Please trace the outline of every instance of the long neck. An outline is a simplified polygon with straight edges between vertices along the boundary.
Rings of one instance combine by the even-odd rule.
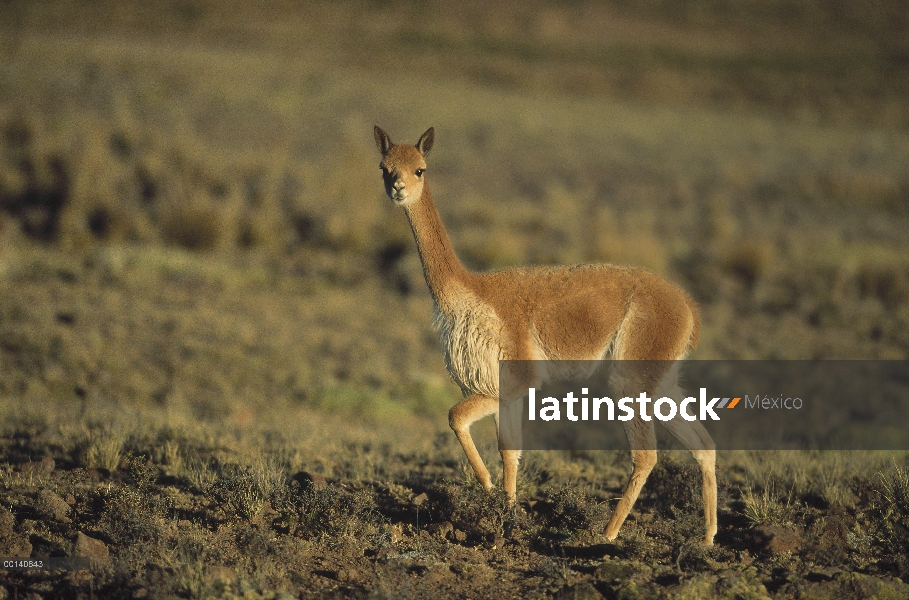
[[[457,258],[433,200],[427,183],[423,189],[422,195],[418,201],[406,207],[405,211],[412,229],[421,261],[423,265],[425,279],[432,295],[437,304],[444,303],[446,286],[453,283],[465,283],[472,276]]]

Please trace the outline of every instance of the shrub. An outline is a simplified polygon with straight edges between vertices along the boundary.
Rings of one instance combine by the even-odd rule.
[[[465,485],[444,482],[434,485],[429,491],[429,495],[432,500],[432,517],[435,522],[449,521],[458,528],[468,532],[500,535],[506,532],[506,526],[514,523],[516,516],[514,508],[508,500],[504,490],[498,489],[487,491],[476,483]]]
[[[235,465],[224,465],[221,472],[215,482],[210,486],[208,493],[213,499],[224,507],[226,512],[246,520],[252,520],[260,514],[268,500],[267,492],[252,468]]]
[[[311,485],[306,485],[297,491],[291,499],[292,508],[295,512],[297,522],[296,533],[308,539],[343,538],[355,537],[368,543],[376,543],[381,533],[382,518],[376,509],[375,496],[370,489],[347,490],[333,486],[322,487]]]
[[[126,546],[137,544],[143,542],[156,542],[160,537],[165,518],[171,506],[170,500],[147,489],[141,490],[135,486],[127,485],[104,490],[100,494],[102,509],[100,519],[101,527],[113,542]]]
[[[701,492],[702,483],[700,470],[697,465],[673,460],[667,453],[663,453],[648,478],[643,490],[648,497],[657,501],[656,509],[666,516],[676,517],[681,513],[695,512],[702,507]]]
[[[542,512],[542,523],[547,532],[574,541],[597,537],[603,532],[608,520],[609,512],[607,503],[598,501],[587,494],[574,485],[565,485],[549,495],[546,501],[549,510]]]

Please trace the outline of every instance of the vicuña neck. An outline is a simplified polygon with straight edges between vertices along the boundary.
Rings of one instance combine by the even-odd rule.
[[[428,185],[424,185],[422,195],[418,201],[406,207],[405,211],[412,229],[421,261],[423,265],[425,279],[437,305],[443,303],[446,286],[453,283],[466,283],[471,276],[469,272],[457,258],[433,200]]]

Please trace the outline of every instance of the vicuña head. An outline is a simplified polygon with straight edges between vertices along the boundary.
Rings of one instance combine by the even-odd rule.
[[[470,427],[478,419],[499,413],[499,360],[584,360],[617,359],[650,388],[643,390],[652,396],[659,385],[661,396],[684,398],[676,380],[678,370],[670,367],[698,344],[699,320],[697,308],[684,291],[646,271],[607,264],[521,268],[485,273],[471,273],[458,260],[432,199],[426,176],[426,157],[434,142],[434,129],[428,129],[415,145],[393,143],[386,133],[375,126],[375,140],[382,157],[381,165],[386,193],[395,204],[403,207],[411,226],[430,292],[434,300],[447,370],[465,397],[449,411],[449,421],[476,475],[485,489],[492,489],[491,477],[471,438]],[[623,424],[632,447],[633,473],[604,533],[608,540],[614,540],[656,461],[656,440],[653,422],[634,419]],[[671,420],[662,424],[692,452],[701,469],[706,532],[703,543],[710,546],[717,531],[716,508],[715,445],[699,421]],[[520,437],[520,425],[497,420],[501,451],[505,489],[512,502],[516,496],[517,467],[521,452],[511,442]],[[518,389],[538,386],[544,374],[538,372],[534,362],[529,362]],[[651,364],[662,360],[666,370],[635,373],[636,365]]]
[[[425,158],[432,147],[434,139],[434,129],[430,128],[422,135],[415,147],[407,144],[394,145],[386,133],[376,126],[374,132],[376,143],[382,153],[381,168],[386,192],[391,200],[397,205],[404,206],[420,198],[425,182],[424,175],[426,171],[426,165]]]

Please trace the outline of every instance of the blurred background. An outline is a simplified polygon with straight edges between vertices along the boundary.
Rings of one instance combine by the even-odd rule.
[[[472,269],[495,269],[516,265],[606,261],[645,267],[686,287],[701,306],[705,335],[695,358],[909,358],[909,16],[902,1],[684,0],[465,2],[352,0],[335,2],[173,0],[0,2],[0,396],[31,401],[102,400],[188,407],[198,417],[229,409],[240,424],[258,407],[283,402],[311,404],[353,414],[428,410],[439,416],[459,395],[447,379],[431,322],[431,305],[406,219],[383,195],[371,127],[379,123],[395,141],[414,142],[429,125],[437,129],[428,180],[458,253]]]

